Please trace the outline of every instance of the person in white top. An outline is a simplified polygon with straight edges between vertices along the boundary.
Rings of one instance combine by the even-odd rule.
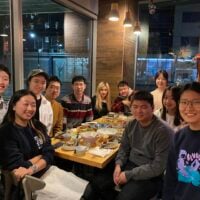
[[[169,126],[174,129],[175,133],[177,131],[184,126],[184,124],[181,118],[178,107],[178,104],[180,96],[180,88],[176,86],[168,86],[164,91],[162,98],[162,108],[159,109],[154,112],[155,115],[159,117],[163,120],[166,121]]]
[[[8,87],[10,82],[11,76],[11,75],[8,68],[2,64],[0,64],[0,125],[3,120],[5,113],[6,115],[7,109],[7,103],[4,101],[3,96],[3,95]]]
[[[150,93],[153,95],[154,101],[154,110],[156,110],[162,108],[162,96],[164,91],[168,84],[168,74],[165,70],[161,70],[157,72],[155,76],[155,80],[156,86],[157,88]]]
[[[48,75],[41,69],[34,69],[29,73],[28,77],[27,82],[28,89],[34,93],[37,98],[36,105],[36,113],[34,117],[45,125],[49,134],[51,130],[53,123],[53,111],[51,105],[51,103],[41,94],[45,91],[46,87],[46,84],[48,80]]]

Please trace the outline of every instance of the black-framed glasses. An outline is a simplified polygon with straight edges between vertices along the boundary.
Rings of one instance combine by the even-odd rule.
[[[191,106],[196,109],[200,109],[200,99],[188,100],[182,99],[184,100],[180,100],[179,103],[179,105],[181,108],[185,108],[190,105]]]

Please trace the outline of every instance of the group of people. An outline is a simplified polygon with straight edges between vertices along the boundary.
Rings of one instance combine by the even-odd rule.
[[[1,122],[0,129],[0,164],[2,169],[11,171],[19,182],[27,174],[39,177],[46,182],[46,187],[38,193],[38,199],[44,200],[49,199],[89,199],[148,200],[160,192],[162,187],[163,200],[188,200],[191,196],[195,200],[199,199],[200,193],[200,160],[200,143],[198,139],[200,135],[200,82],[189,83],[180,88],[173,86],[168,86],[168,74],[164,71],[159,71],[155,77],[157,88],[151,93],[143,90],[133,91],[125,81],[120,81],[118,85],[119,95],[111,104],[109,83],[101,82],[97,87],[96,95],[92,99],[85,95],[86,81],[83,76],[75,76],[72,80],[73,93],[61,98],[61,104],[55,100],[60,95],[61,82],[56,76],[50,77],[41,69],[32,70],[29,74],[27,80],[27,89],[20,90],[14,93],[7,106],[2,96],[9,84],[11,76],[9,70],[4,66],[0,64],[0,118]],[[108,173],[104,170],[96,172],[94,179],[89,183],[70,172],[64,171],[53,165],[53,157],[54,151],[49,138],[63,129],[63,117],[66,128],[75,127],[86,121],[106,115],[110,111],[132,114],[135,118],[126,125],[118,152],[112,170]],[[11,199],[17,199],[16,195],[13,191]],[[115,193],[114,186],[118,186],[119,192]]]

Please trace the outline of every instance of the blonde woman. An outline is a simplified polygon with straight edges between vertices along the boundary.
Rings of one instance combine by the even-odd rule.
[[[95,119],[99,118],[107,114],[111,109],[111,102],[110,91],[110,87],[108,83],[106,82],[100,82],[97,87],[96,94],[96,95],[92,97],[92,106],[93,110],[94,118]]]

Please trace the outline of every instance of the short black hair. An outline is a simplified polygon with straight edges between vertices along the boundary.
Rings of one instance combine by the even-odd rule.
[[[48,80],[46,87],[47,89],[48,87],[51,82],[59,82],[61,86],[62,84],[62,83],[60,79],[56,76],[51,76]]]
[[[186,84],[182,87],[180,93],[180,98],[181,96],[184,92],[188,90],[193,91],[200,94],[200,83],[195,81],[194,82]]]
[[[72,80],[72,84],[74,84],[74,82],[84,82],[86,85],[86,80],[84,76],[78,75],[79,76],[74,76]]]
[[[127,81],[122,80],[122,82],[121,80],[118,84],[118,88],[121,87],[128,86],[129,88],[129,85]]]
[[[156,72],[154,79],[156,82],[156,80],[161,73],[163,76],[167,81],[168,83],[168,74],[166,70],[158,70],[160,71]]]
[[[9,83],[11,79],[11,74],[9,70],[5,65],[1,64],[0,65],[0,71],[4,71],[9,77]]]
[[[132,104],[134,100],[140,100],[147,101],[153,108],[154,106],[153,100],[153,96],[150,92],[143,90],[138,90],[140,91],[136,91],[132,97],[132,99],[131,104]]]

